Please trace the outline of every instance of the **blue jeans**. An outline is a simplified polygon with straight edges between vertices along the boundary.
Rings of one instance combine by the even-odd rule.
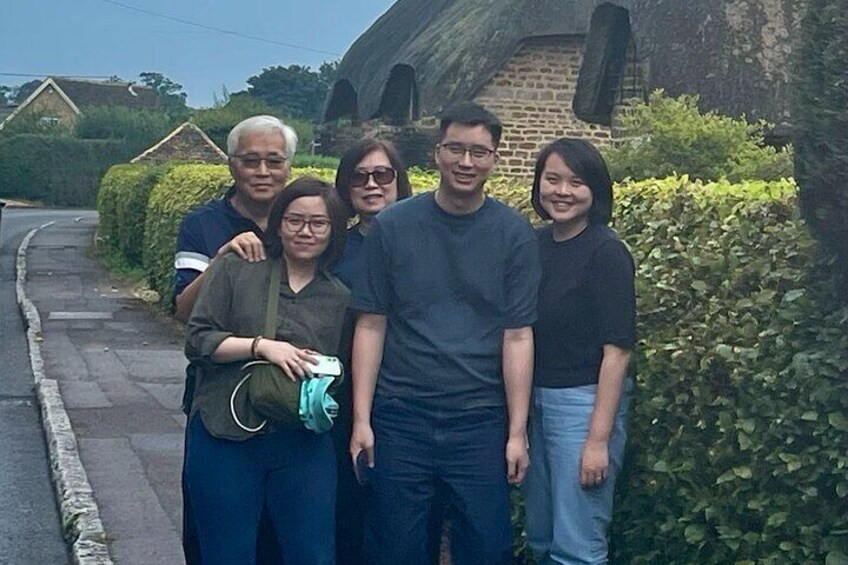
[[[598,486],[585,488],[580,485],[581,451],[587,436],[596,396],[597,385],[558,389],[554,388],[534,387],[529,429],[530,447],[530,465],[524,486],[528,543],[539,558],[539,564],[599,564],[608,562],[608,530],[612,517],[614,488],[623,460],[626,437],[626,418],[629,405],[631,383],[627,380],[609,441],[609,472],[607,480]]]
[[[185,480],[192,504],[203,564],[239,564],[252,565],[256,562],[257,538],[262,510],[266,507],[286,565],[332,565],[335,561],[335,525],[336,463],[330,434],[317,435],[306,430],[283,429],[243,441],[233,441],[211,437],[198,414],[190,422],[185,465]]]
[[[373,494],[365,540],[366,562],[370,564],[402,565],[423,565],[432,562],[432,556],[428,554],[428,523],[438,485],[446,486],[452,505],[451,554],[454,565],[496,565],[510,563],[511,545],[510,507],[505,463],[506,415],[503,407],[445,411],[424,408],[413,401],[376,397],[372,414],[372,426],[375,436],[375,466],[371,476]]]

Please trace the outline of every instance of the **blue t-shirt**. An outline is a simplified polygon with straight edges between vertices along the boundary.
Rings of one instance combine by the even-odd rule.
[[[353,288],[355,279],[361,278],[364,271],[362,252],[365,236],[360,232],[358,224],[347,230],[347,236],[343,253],[333,270],[333,274],[349,288]]]
[[[201,274],[205,271],[212,259],[223,245],[241,233],[253,230],[261,239],[263,232],[253,221],[243,216],[233,207],[228,193],[226,197],[210,201],[187,213],[180,225],[178,234],[175,261],[175,295],[179,294]]]
[[[376,395],[412,399],[428,406],[452,410],[505,405],[502,370],[502,342],[504,329],[532,326],[536,319],[536,300],[541,272],[536,237],[528,222],[515,211],[498,201],[487,197],[481,209],[466,215],[452,215],[443,211],[435,201],[434,193],[427,193],[400,202],[380,213],[375,219],[364,244],[364,274],[354,284],[351,307],[356,311],[380,314],[387,316],[387,330]]]

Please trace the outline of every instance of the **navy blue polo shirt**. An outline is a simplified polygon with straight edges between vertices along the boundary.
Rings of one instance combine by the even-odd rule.
[[[175,260],[175,295],[179,294],[200,275],[204,272],[221,247],[240,233],[252,231],[262,238],[263,232],[256,223],[240,214],[233,206],[230,199],[233,193],[232,188],[224,198],[210,201],[189,212],[182,221],[178,233]]]

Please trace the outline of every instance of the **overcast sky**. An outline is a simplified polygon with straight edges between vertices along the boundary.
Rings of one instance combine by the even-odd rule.
[[[191,107],[209,106],[223,85],[232,92],[246,88],[246,79],[269,66],[299,64],[317,69],[323,61],[339,60],[351,43],[393,4],[394,0],[11,0],[3,8],[0,20],[0,85],[15,86],[46,75],[65,75],[101,77],[117,76],[126,80],[137,79],[139,72],[157,71],[183,86]]]

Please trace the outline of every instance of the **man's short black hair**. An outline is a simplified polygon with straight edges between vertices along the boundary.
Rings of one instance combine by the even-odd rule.
[[[503,126],[500,120],[495,115],[479,104],[472,102],[460,102],[442,111],[439,116],[440,120],[440,142],[444,140],[448,127],[453,123],[472,126],[483,125],[492,136],[494,148],[498,147],[501,137]]]

